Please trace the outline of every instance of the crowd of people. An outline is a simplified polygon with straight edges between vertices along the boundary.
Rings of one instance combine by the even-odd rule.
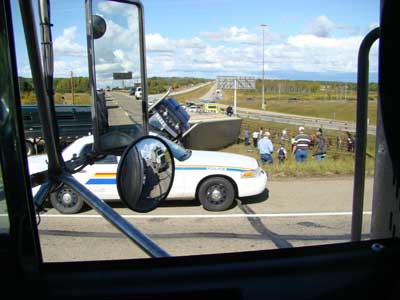
[[[276,152],[279,163],[283,163],[288,157],[288,151],[284,146],[290,141],[291,148],[289,153],[294,156],[295,160],[300,163],[308,160],[310,155],[317,161],[325,161],[328,148],[332,143],[332,141],[324,135],[322,128],[319,128],[315,133],[310,135],[306,133],[304,127],[300,126],[298,129],[298,134],[293,136],[289,139],[286,129],[277,135],[280,145]],[[273,154],[275,150],[271,138],[271,133],[268,131],[264,131],[263,126],[259,129],[251,133],[247,128],[243,133],[245,146],[251,145],[250,139],[251,137],[253,147],[258,149],[261,161],[264,166],[267,162],[272,165],[274,163]],[[354,152],[355,140],[349,131],[347,132],[346,145],[346,150],[349,152]],[[343,138],[337,135],[336,140],[336,146],[339,151],[343,146]]]

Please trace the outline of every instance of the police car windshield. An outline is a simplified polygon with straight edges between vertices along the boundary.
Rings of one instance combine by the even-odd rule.
[[[169,147],[174,157],[180,161],[184,161],[190,157],[191,153],[191,151],[163,137],[158,135],[158,137],[159,137],[165,141]]]

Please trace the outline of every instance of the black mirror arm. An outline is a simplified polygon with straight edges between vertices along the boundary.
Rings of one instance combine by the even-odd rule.
[[[31,1],[25,1],[19,0],[20,8],[25,35],[25,37],[32,74],[33,83],[38,101],[38,108],[39,114],[42,124],[47,124],[42,129],[49,159],[49,173],[56,175],[64,168],[65,164],[60,151],[58,126],[56,121],[54,101],[53,97],[47,93],[45,78],[40,60],[40,54],[37,39],[35,19]]]
[[[64,172],[59,176],[61,181],[72,188],[81,195],[85,202],[87,204],[94,209],[107,220],[151,257],[155,258],[164,257],[168,257],[169,255],[166,251],[161,248],[148,237],[127,221],[119,214],[103,201],[98,198],[91,192],[68,173]]]

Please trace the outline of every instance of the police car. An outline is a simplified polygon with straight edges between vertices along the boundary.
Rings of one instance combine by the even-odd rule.
[[[235,198],[257,195],[263,192],[266,188],[267,174],[260,168],[256,159],[247,156],[220,152],[189,150],[166,139],[174,158],[175,164],[175,175],[173,184],[167,199],[198,199],[206,210],[215,211],[222,211],[228,209],[233,205]],[[117,168],[120,157],[113,155],[109,155],[91,165],[86,166],[83,170],[73,175],[75,178],[101,199],[108,201],[119,199],[116,183],[116,176]],[[50,195],[50,203],[60,212],[66,214],[78,213],[84,205],[83,199],[68,186],[64,185]],[[92,150],[93,136],[86,136],[77,140],[66,148],[62,154],[65,161]],[[38,155],[29,157],[29,170],[31,174],[47,169],[47,155]],[[35,187],[33,191],[34,195],[40,187]]]

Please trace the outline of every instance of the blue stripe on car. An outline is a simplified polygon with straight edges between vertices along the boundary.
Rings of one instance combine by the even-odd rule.
[[[86,184],[116,184],[116,179],[114,178],[93,178],[87,181]]]

